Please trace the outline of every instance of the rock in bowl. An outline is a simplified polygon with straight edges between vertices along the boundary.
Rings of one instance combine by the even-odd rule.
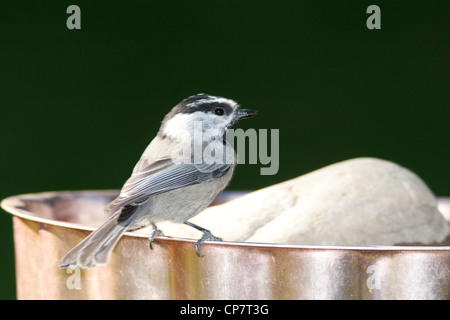
[[[450,228],[438,208],[436,197],[423,181],[415,174],[409,170],[389,161],[373,158],[357,158],[336,163],[295,178],[249,193],[236,200],[220,205],[208,208],[189,221],[212,231],[217,236],[228,241],[287,244],[349,246],[386,245],[444,245],[450,232]],[[157,226],[168,235],[191,238],[199,238],[202,233],[185,225],[168,222],[160,222]],[[152,230],[142,229],[138,231],[150,234]]]

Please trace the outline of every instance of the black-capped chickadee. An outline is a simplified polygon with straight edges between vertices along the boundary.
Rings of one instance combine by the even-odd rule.
[[[151,142],[134,168],[131,176],[125,183],[118,197],[105,208],[105,212],[111,216],[106,222],[67,253],[60,261],[60,267],[78,266],[84,268],[89,268],[99,265],[106,265],[116,244],[125,232],[151,225],[155,229],[150,239],[150,247],[156,235],[161,234],[154,224],[160,221],[167,220],[186,224],[203,232],[203,236],[196,244],[195,249],[198,255],[204,240],[222,240],[213,236],[210,231],[186,221],[207,207],[227,185],[231,179],[236,162],[235,151],[225,139],[226,130],[234,125],[238,120],[251,117],[257,113],[253,110],[241,109],[234,100],[203,94],[198,94],[185,99],[175,106],[165,117],[157,135]]]

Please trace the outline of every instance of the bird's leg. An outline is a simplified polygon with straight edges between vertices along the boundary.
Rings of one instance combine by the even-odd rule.
[[[157,229],[157,226],[153,223],[152,222],[153,231],[151,235],[148,239],[149,241],[150,249],[153,250],[153,248],[152,244],[154,241],[156,236],[162,236],[163,234],[161,230]]]
[[[222,241],[222,239],[218,237],[216,237],[208,230],[192,223],[187,221],[183,223],[198,230],[202,232],[203,232],[203,237],[199,239],[195,245],[195,249],[196,253],[199,257],[203,257],[204,256],[200,254],[200,250],[203,243],[207,240],[218,241]]]

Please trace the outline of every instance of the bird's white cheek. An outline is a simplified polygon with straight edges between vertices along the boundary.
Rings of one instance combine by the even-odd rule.
[[[200,140],[210,140],[214,137],[222,137],[225,133],[229,125],[233,120],[233,115],[221,117],[215,115],[211,115],[198,112],[190,114],[177,114],[167,122],[163,130],[163,134],[174,140],[181,141],[187,141],[193,138],[197,138],[201,137]]]
[[[182,141],[186,140],[190,140],[194,129],[194,125],[193,114],[177,114],[166,123],[164,129],[162,133],[173,140]]]

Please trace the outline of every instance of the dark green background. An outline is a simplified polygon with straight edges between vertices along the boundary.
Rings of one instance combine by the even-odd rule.
[[[165,113],[180,100],[195,93],[204,92],[236,99],[245,107],[259,109],[259,117],[241,122],[241,128],[280,129],[280,170],[276,176],[260,176],[258,165],[241,165],[238,169],[229,189],[256,189],[300,175],[334,162],[360,156],[371,156],[391,160],[415,171],[438,196],[450,196],[450,133],[450,1],[248,1],[54,1],[2,1],[0,8],[0,101],[1,172],[0,198],[15,194],[53,190],[97,189],[120,188],[143,150],[156,132]],[[0,298],[15,298],[13,243],[10,216],[3,212],[0,216],[1,237]],[[368,30],[366,8],[376,3],[381,7],[382,30]],[[81,7],[81,30],[68,30],[66,9],[71,3]]]

